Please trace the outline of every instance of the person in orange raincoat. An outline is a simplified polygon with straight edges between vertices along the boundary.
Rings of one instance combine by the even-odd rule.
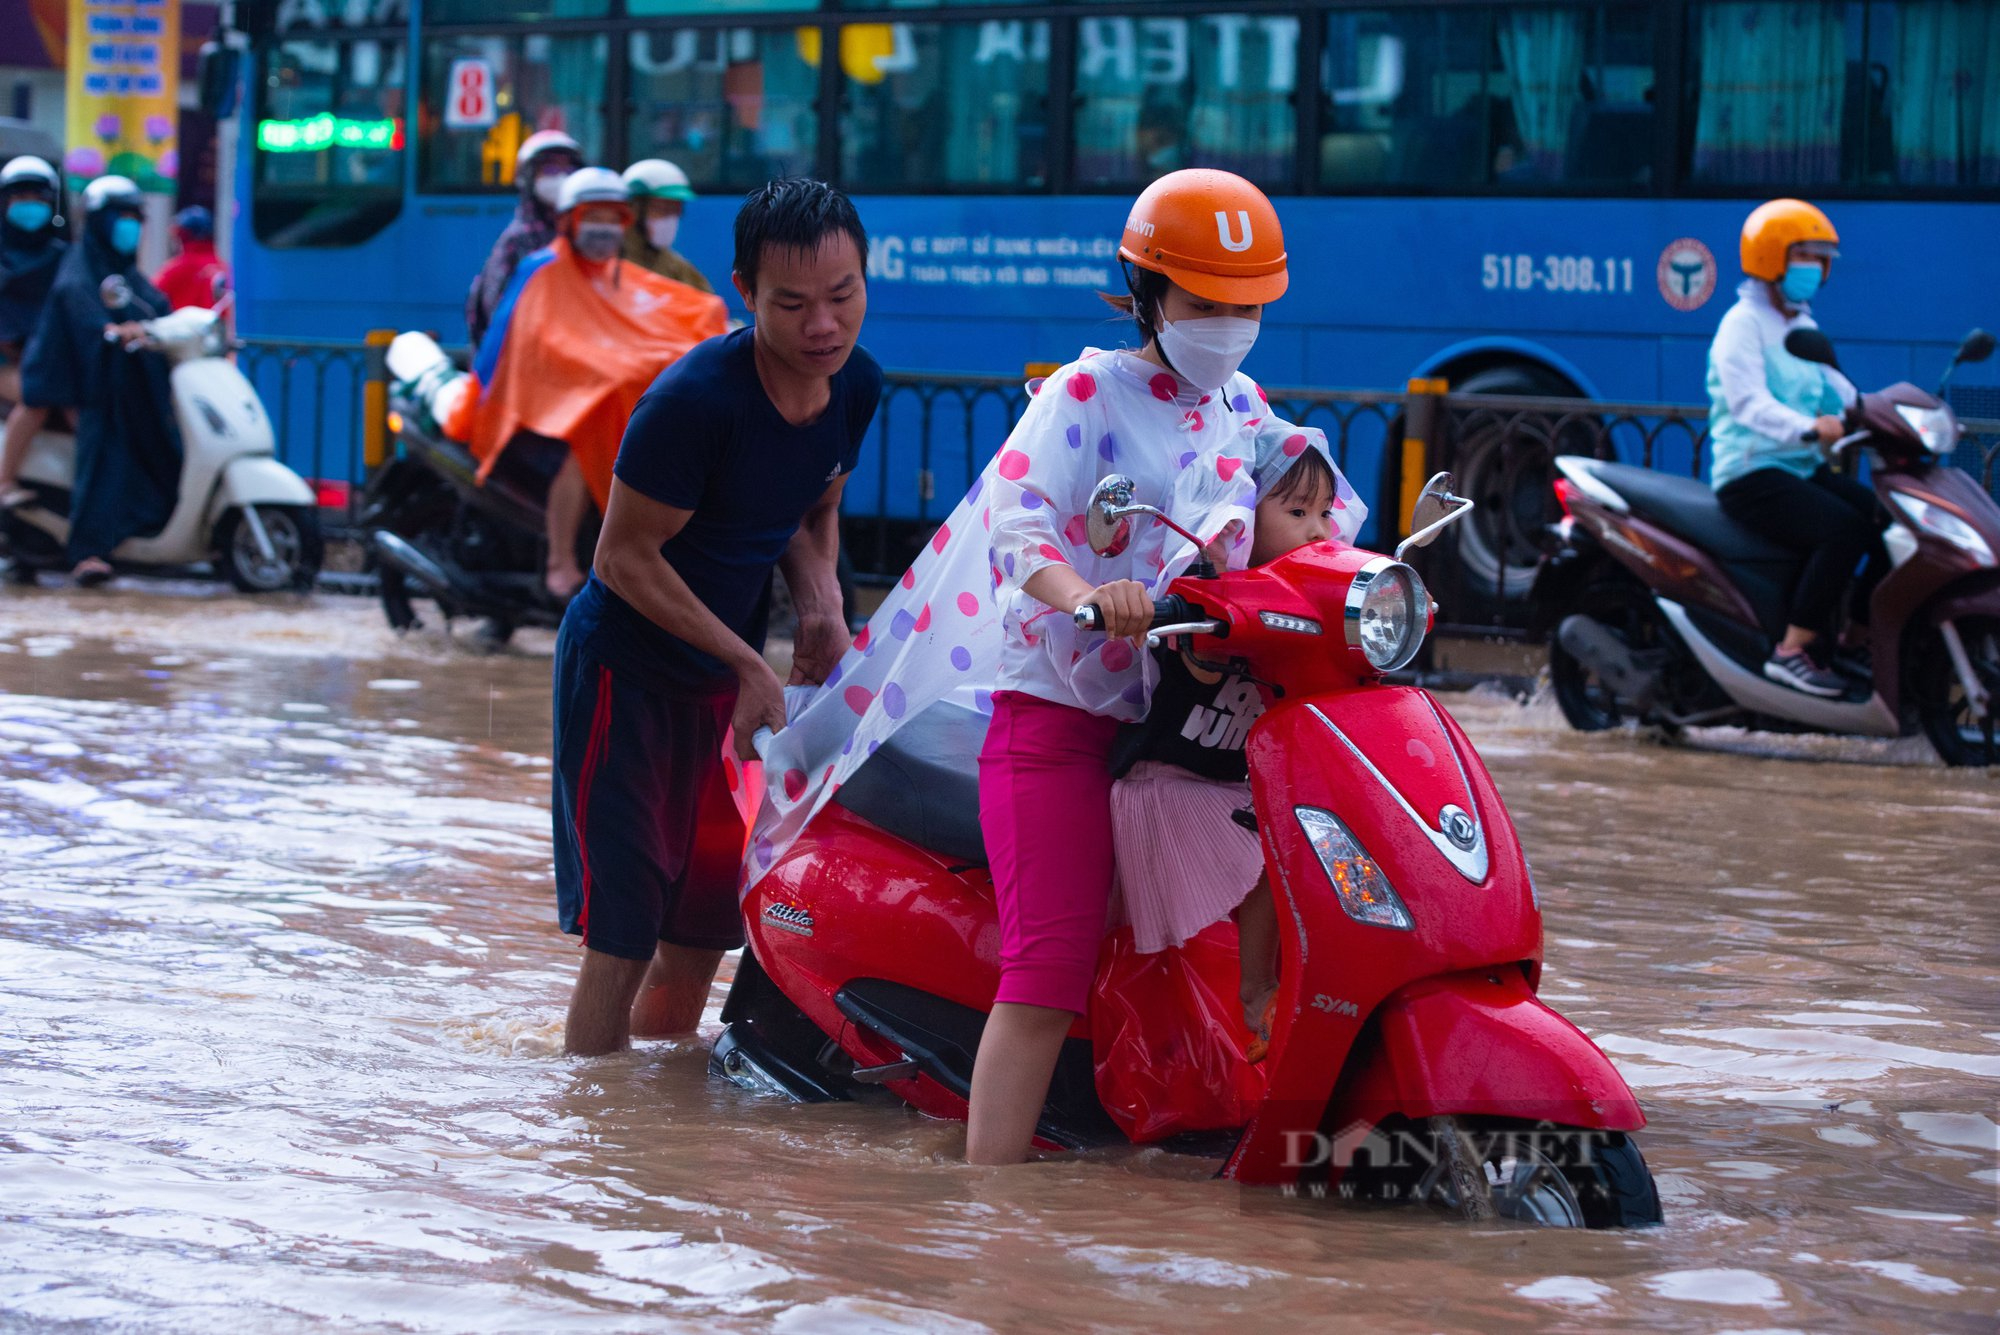
[[[586,167],[565,179],[558,205],[557,239],[523,260],[493,316],[474,363],[478,390],[468,440],[485,480],[510,442],[524,432],[565,442],[569,454],[550,485],[547,507],[548,560],[544,579],[552,596],[567,601],[587,578],[576,554],[578,533],[591,500],[601,513],[607,501],[619,443],[632,410],[660,372],[697,343],[725,332],[726,314],[722,299],[650,272],[618,257],[632,215],[627,186],[615,172]]]

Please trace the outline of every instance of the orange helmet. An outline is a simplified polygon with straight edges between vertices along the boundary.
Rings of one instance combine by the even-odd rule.
[[[1196,168],[1176,171],[1155,180],[1136,200],[1125,225],[1119,256],[1135,265],[1162,274],[1197,297],[1230,304],[1261,305],[1277,300],[1288,289],[1287,256],[1276,211],[1263,192],[1246,179],[1221,170]]]
[[[1804,201],[1786,198],[1769,201],[1753,211],[1744,224],[1741,235],[1741,264],[1746,275],[1776,283],[1785,277],[1790,249],[1795,244],[1807,243],[1811,253],[1828,260],[1837,256],[1838,234],[1823,211]]]

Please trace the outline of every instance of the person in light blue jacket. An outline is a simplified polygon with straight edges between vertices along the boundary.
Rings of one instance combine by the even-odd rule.
[[[1799,358],[1783,346],[1791,330],[1816,327],[1808,304],[1828,276],[1839,239],[1826,214],[1804,201],[1780,199],[1761,206],[1746,220],[1741,237],[1742,265],[1747,276],[1711,345],[1707,383],[1711,401],[1712,483],[1723,511],[1738,523],[1806,558],[1792,594],[1784,636],[1763,668],[1767,678],[1816,696],[1839,697],[1848,684],[1831,662],[1842,598],[1865,555],[1869,568],[1853,586],[1849,626],[1866,625],[1869,593],[1886,567],[1875,498],[1871,490],[1828,469],[1822,450],[1845,434],[1841,414],[1857,400],[1854,386],[1835,369]]]

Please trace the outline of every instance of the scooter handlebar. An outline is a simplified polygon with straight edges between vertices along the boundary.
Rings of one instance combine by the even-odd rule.
[[[1174,594],[1166,598],[1154,600],[1152,626],[1157,627],[1191,620],[1191,611],[1185,599]],[[1074,622],[1079,629],[1090,631],[1101,629],[1102,619],[1100,609],[1094,604],[1084,604],[1076,609],[1073,615]]]

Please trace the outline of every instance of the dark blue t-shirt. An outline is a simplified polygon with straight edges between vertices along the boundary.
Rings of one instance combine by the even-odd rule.
[[[662,555],[709,611],[754,648],[763,648],[771,573],[807,513],[837,477],[852,470],[881,395],[882,371],[859,346],[832,381],[826,410],[811,424],[794,427],[781,416],[765,392],[754,364],[753,329],[746,328],[700,343],[660,375],[636,407],[624,435],[613,472],[626,486],[657,502],[694,512],[684,528],[662,548]],[[564,631],[580,637],[589,656],[648,690],[703,691],[729,683],[732,673],[717,659],[672,636],[593,576],[566,612]]]

